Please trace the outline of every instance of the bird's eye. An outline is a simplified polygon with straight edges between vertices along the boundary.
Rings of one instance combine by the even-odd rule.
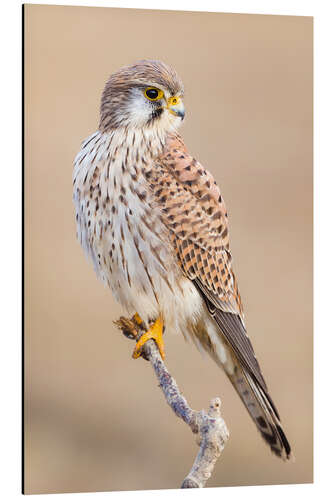
[[[145,97],[152,101],[156,101],[161,99],[164,96],[163,91],[154,87],[149,87],[145,89],[144,93]]]

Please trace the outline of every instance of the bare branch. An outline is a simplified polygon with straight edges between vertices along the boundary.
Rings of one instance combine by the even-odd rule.
[[[208,410],[196,411],[190,408],[185,398],[181,393],[176,382],[167,369],[161,357],[157,346],[153,340],[148,340],[144,345],[142,353],[144,358],[150,361],[158,380],[167,402],[177,416],[183,420],[191,429],[196,436],[196,441],[200,448],[191,470],[182,483],[181,488],[195,488],[204,487],[212,472],[216,462],[223,450],[225,444],[229,437],[229,432],[223,419],[220,414],[221,402],[219,398],[212,399]],[[130,319],[122,317],[114,323],[129,338],[139,340],[140,336],[146,331],[145,325],[137,323],[134,318]]]

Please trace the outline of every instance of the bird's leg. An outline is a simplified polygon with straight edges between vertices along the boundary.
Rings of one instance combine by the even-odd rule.
[[[135,313],[132,319],[135,323],[139,326],[143,325],[143,321],[139,315],[138,313]]]
[[[159,317],[153,324],[140,338],[137,343],[132,356],[135,359],[139,358],[142,353],[142,349],[144,345],[148,340],[153,339],[156,343],[158,347],[162,359],[165,359],[165,353],[163,335],[163,320]],[[139,326],[143,323],[139,315],[136,313],[133,318]]]

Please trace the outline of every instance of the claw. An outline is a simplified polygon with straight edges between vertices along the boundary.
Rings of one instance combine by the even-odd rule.
[[[146,333],[143,334],[137,343],[132,356],[135,360],[141,356],[143,347],[146,342],[151,339],[155,340],[160,353],[162,359],[165,359],[165,353],[163,335],[163,322],[159,317],[155,322],[149,329]],[[139,321],[142,323],[141,318],[137,314],[134,316],[136,321],[140,324]]]
[[[138,313],[135,313],[133,317],[134,321],[139,325],[140,325],[144,322],[143,321],[139,315]]]

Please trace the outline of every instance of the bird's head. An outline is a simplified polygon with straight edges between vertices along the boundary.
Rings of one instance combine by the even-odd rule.
[[[124,67],[112,75],[107,82],[102,95],[101,106],[100,130],[105,132],[122,127],[141,129],[158,126],[159,130],[167,133],[178,128],[184,117],[185,111],[182,99],[184,92],[183,84],[177,74],[173,69],[162,62],[153,60],[142,60],[130,66]]]

